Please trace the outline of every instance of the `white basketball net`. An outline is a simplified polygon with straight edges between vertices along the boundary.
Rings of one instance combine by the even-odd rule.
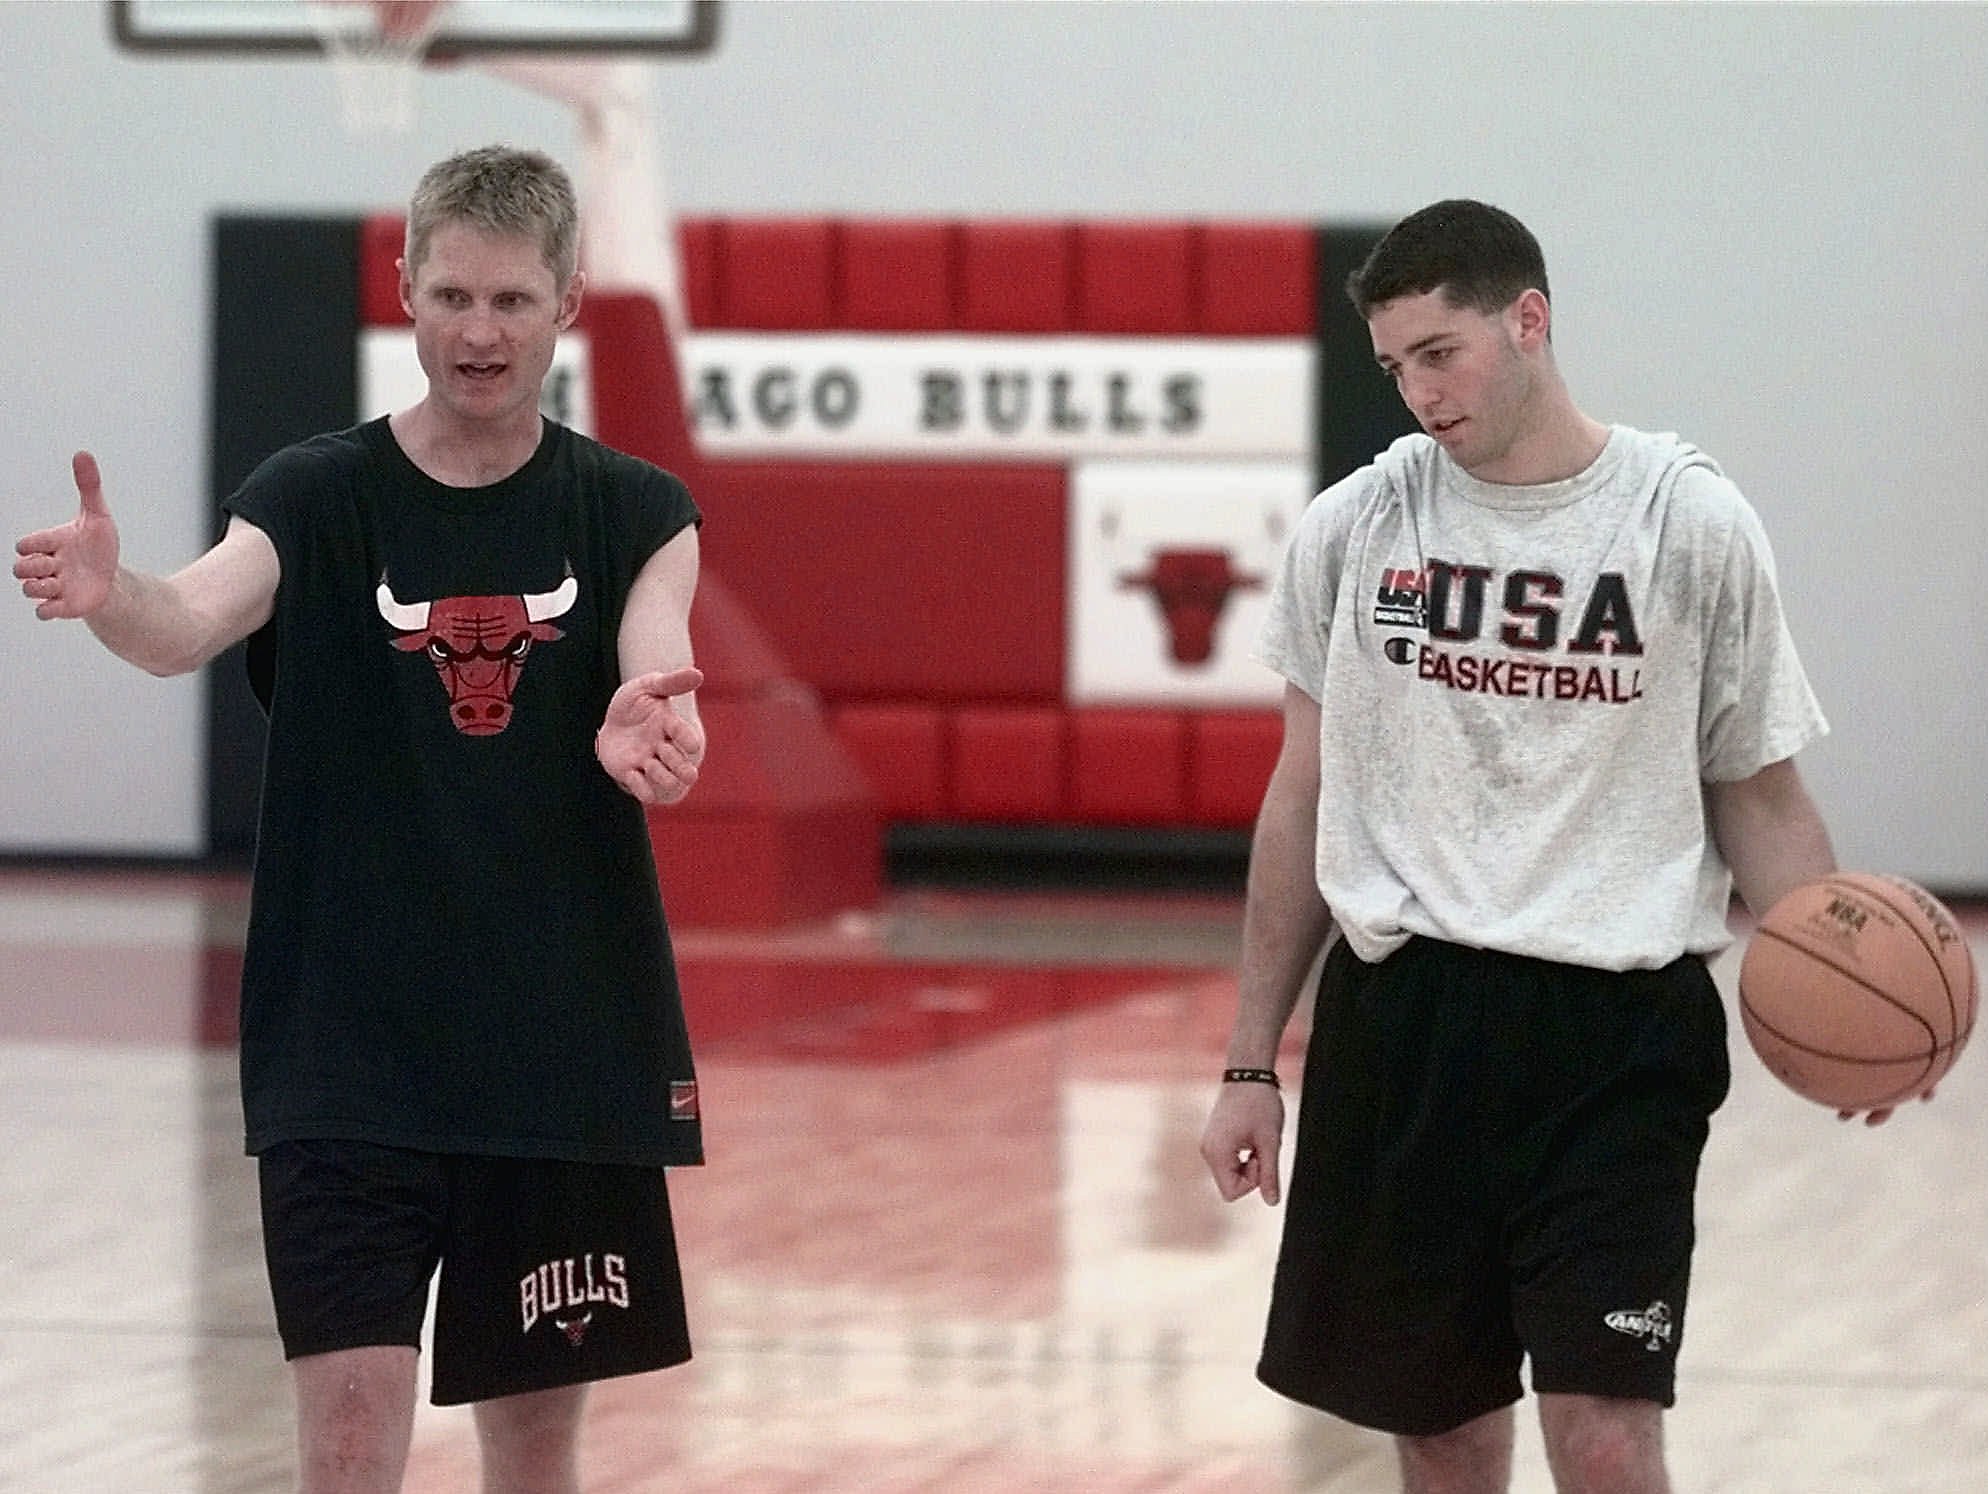
[[[304,6],[338,82],[344,127],[355,137],[408,132],[414,122],[416,93],[422,60],[438,28],[442,6],[426,7],[413,24],[388,26],[384,11],[360,0],[306,0]]]

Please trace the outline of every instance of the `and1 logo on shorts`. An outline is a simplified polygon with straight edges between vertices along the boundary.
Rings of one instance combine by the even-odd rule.
[[[1653,1352],[1668,1346],[1672,1341],[1673,1325],[1671,1310],[1663,1300],[1656,1300],[1643,1309],[1609,1312],[1604,1318],[1605,1325],[1616,1332],[1643,1339],[1645,1348]]]

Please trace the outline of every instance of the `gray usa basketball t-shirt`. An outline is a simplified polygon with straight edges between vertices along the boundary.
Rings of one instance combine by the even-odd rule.
[[[1517,488],[1473,480],[1426,435],[1410,435],[1312,501],[1288,550],[1273,593],[1258,656],[1321,704],[1317,884],[1356,954],[1375,962],[1416,934],[1596,968],[1650,968],[1726,945],[1730,876],[1711,838],[1701,783],[1742,779],[1792,754],[1827,731],[1782,615],[1770,550],[1756,514],[1707,456],[1675,437],[1616,427],[1589,469],[1561,483]]]

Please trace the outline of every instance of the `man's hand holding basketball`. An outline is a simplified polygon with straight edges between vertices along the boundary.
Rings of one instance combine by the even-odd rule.
[[[595,742],[596,755],[609,776],[625,791],[643,803],[665,805],[680,801],[695,783],[705,749],[705,735],[692,707],[687,711],[679,708],[676,698],[690,695],[704,680],[697,668],[642,674],[623,683],[613,696]]]
[[[1891,1118],[1897,1107],[1892,1104],[1865,1112],[1838,1109],[1838,1120],[1848,1121],[1861,1114],[1866,1125],[1875,1127],[1883,1124]],[[1922,1102],[1931,1102],[1935,1097],[1936,1087],[1929,1087],[1917,1097]]]
[[[1280,1199],[1279,1150],[1285,1111],[1280,1091],[1272,1084],[1256,1082],[1223,1082],[1204,1131],[1200,1149],[1224,1201],[1233,1201],[1252,1191],[1260,1191],[1266,1204],[1276,1204]]]
[[[118,572],[120,548],[116,526],[103,499],[98,464],[89,452],[77,452],[71,464],[81,504],[77,517],[66,524],[33,533],[18,541],[13,573],[21,582],[24,596],[38,602],[35,615],[43,620],[86,617],[103,605]]]

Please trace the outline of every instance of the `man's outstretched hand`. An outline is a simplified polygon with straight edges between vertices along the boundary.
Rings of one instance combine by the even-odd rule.
[[[689,667],[673,671],[648,673],[625,681],[613,695],[595,743],[596,754],[606,772],[622,789],[643,803],[666,805],[680,801],[695,783],[705,749],[705,736],[694,711],[680,710],[675,699],[693,693],[704,679],[699,670]]]
[[[36,615],[43,620],[86,617],[101,606],[109,594],[119,567],[119,533],[103,499],[100,473],[94,457],[88,452],[77,452],[71,465],[81,505],[76,517],[63,525],[29,534],[18,541],[13,573],[21,582],[24,595],[37,602]]]

